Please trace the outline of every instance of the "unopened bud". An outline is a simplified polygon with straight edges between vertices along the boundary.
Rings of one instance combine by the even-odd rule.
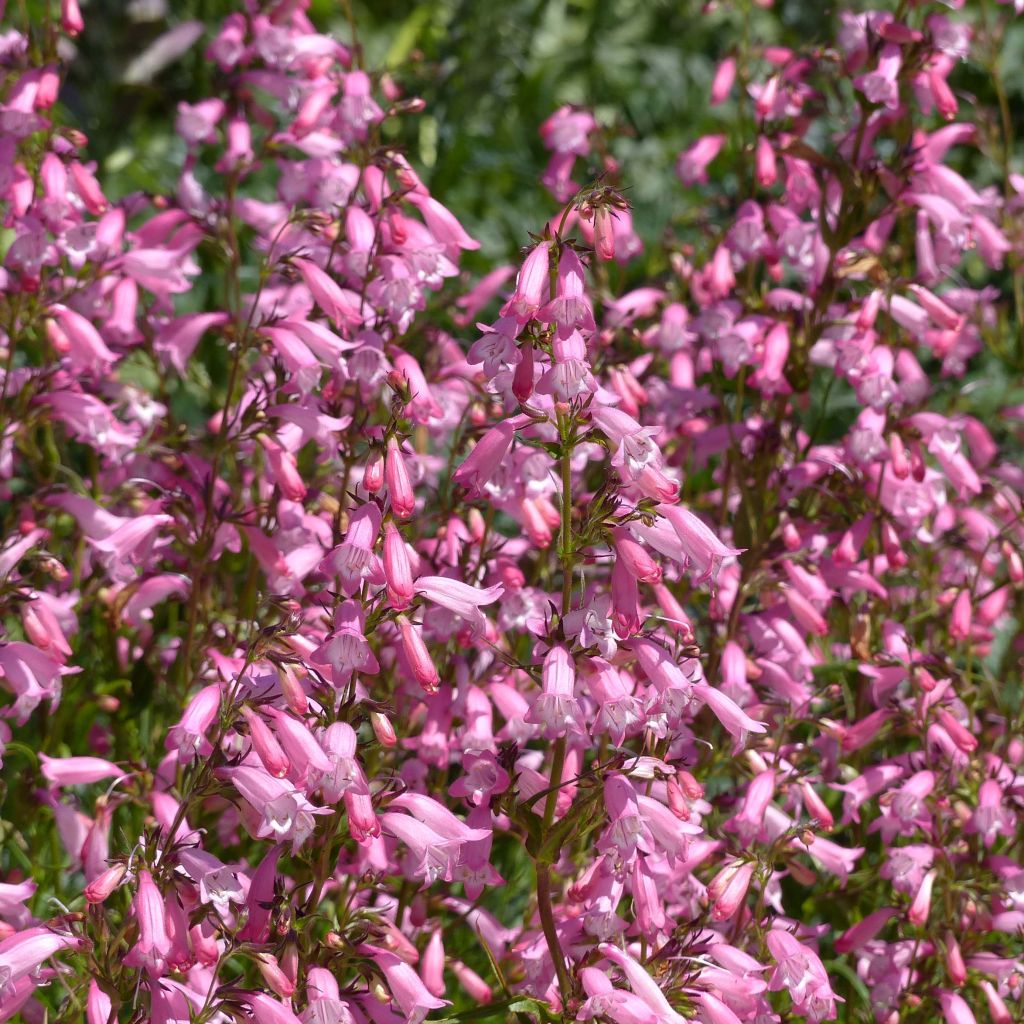
[[[370,719],[372,728],[379,743],[383,746],[389,748],[396,746],[397,742],[397,737],[392,724],[389,718],[380,712],[371,712]]]
[[[379,492],[384,482],[384,462],[383,453],[374,450],[369,456],[365,465],[362,483],[366,491],[372,494]]]
[[[295,988],[294,984],[281,968],[276,958],[271,953],[258,953],[256,957],[256,964],[265,982],[269,988],[283,999],[289,999],[294,992]]]
[[[127,868],[124,864],[116,864],[103,872],[87,885],[84,891],[85,898],[88,903],[94,905],[102,904],[122,882],[125,876]]]

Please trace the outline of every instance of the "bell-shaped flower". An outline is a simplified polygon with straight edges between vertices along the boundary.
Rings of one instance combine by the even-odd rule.
[[[222,684],[216,683],[202,688],[189,702],[179,720],[168,732],[165,745],[168,750],[177,751],[178,762],[184,765],[197,756],[205,756],[212,749],[205,734],[217,715],[223,695]]]
[[[576,330],[592,332],[597,330],[590,301],[586,294],[584,269],[574,250],[567,246],[562,251],[559,262],[555,297],[537,312],[536,317],[539,321],[557,327],[557,338],[566,339]]]
[[[46,960],[65,949],[79,949],[83,947],[84,940],[61,934],[44,927],[31,927],[12,934],[0,941],[0,1000],[4,1000],[20,981],[37,971]]]
[[[452,612],[472,624],[475,630],[480,633],[485,632],[487,625],[486,618],[480,608],[498,601],[504,592],[504,585],[498,584],[484,588],[476,587],[453,578],[438,576],[420,576],[415,581],[414,586],[415,592],[421,595],[431,602]]]
[[[465,460],[461,463],[452,476],[452,482],[465,489],[468,498],[473,500],[482,496],[484,488],[501,466],[507,455],[515,435],[515,427],[512,420],[504,420],[489,430],[481,437]]]
[[[733,750],[734,754],[744,746],[749,733],[767,733],[767,726],[751,718],[729,697],[719,690],[704,683],[694,683],[692,689],[695,697],[704,702],[736,741]]]
[[[609,944],[602,944],[598,950],[608,959],[621,968],[634,993],[650,1010],[658,1024],[684,1024],[684,1018],[674,1010],[658,984],[644,968],[626,952]]]
[[[694,568],[699,574],[699,581],[711,580],[714,584],[724,561],[742,553],[744,549],[734,549],[723,543],[698,516],[679,506],[660,504],[659,513],[669,521],[678,538],[679,548],[673,556],[687,569]]]
[[[474,807],[486,804],[490,798],[506,791],[510,784],[509,775],[499,764],[495,755],[492,751],[466,753],[462,763],[463,773],[448,789],[449,795],[466,799],[469,804]]]
[[[545,302],[548,293],[550,241],[543,241],[532,249],[525,259],[517,277],[513,294],[501,309],[501,316],[513,317],[521,326],[530,321]]]
[[[330,666],[331,678],[335,686],[340,689],[346,686],[354,673],[376,674],[381,667],[365,635],[365,610],[362,604],[352,600],[346,600],[339,605],[335,613],[334,628],[321,645],[310,654],[312,664]]]
[[[433,996],[415,970],[393,953],[375,946],[365,944],[357,948],[362,954],[368,955],[382,973],[394,1003],[405,1019],[405,1024],[420,1024],[430,1011],[452,1004],[448,1001]]]
[[[331,809],[315,806],[290,782],[282,778],[275,778],[261,768],[245,765],[219,769],[218,773],[231,782],[257,814],[256,834],[257,838],[272,838],[276,841],[291,840],[293,853],[309,838],[315,827],[315,815],[331,815]]]
[[[587,686],[590,696],[598,705],[598,714],[591,727],[592,734],[607,732],[615,744],[620,745],[627,734],[637,731],[647,719],[641,701],[632,694],[633,686],[627,682],[622,672],[602,659],[592,659],[588,665]]]
[[[168,934],[164,900],[149,871],[143,870],[139,872],[137,890],[132,902],[132,907],[138,930],[138,940],[123,959],[128,966],[146,969],[150,974],[160,975],[165,972],[172,947],[171,939]]]
[[[607,776],[604,785],[604,805],[610,823],[597,843],[597,849],[605,855],[616,870],[631,864],[637,852],[650,853],[655,852],[654,838],[640,811],[635,788],[626,776],[615,774]]]
[[[565,647],[559,645],[552,648],[545,657],[542,668],[543,690],[534,700],[524,719],[528,723],[541,726],[549,738],[564,735],[567,731],[583,732],[582,713],[578,702],[574,695],[576,674],[573,659]]]
[[[357,736],[352,727],[346,722],[334,722],[319,734],[320,746],[329,765],[325,768],[311,767],[307,783],[310,790],[320,789],[327,804],[336,804],[345,793],[356,792],[369,795],[369,786],[363,770],[356,758]]]

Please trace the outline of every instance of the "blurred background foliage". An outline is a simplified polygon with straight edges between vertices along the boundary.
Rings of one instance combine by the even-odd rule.
[[[750,45],[825,46],[836,38],[840,10],[890,7],[890,3],[780,1],[767,10],[750,1],[708,4],[693,0],[312,0],[310,15],[318,27],[351,44],[354,23],[368,71],[389,71],[408,95],[420,95],[427,104],[423,115],[390,120],[391,142],[405,149],[435,195],[453,209],[484,246],[470,263],[480,269],[515,256],[529,229],[538,229],[556,207],[537,180],[548,159],[537,130],[561,103],[591,108],[612,137],[611,154],[621,163],[639,234],[648,241],[697,206],[698,193],[687,194],[673,173],[676,154],[701,134],[733,130],[739,121],[733,101],[711,109],[707,100],[717,61]],[[63,96],[71,121],[86,130],[108,194],[119,196],[135,190],[173,192],[185,149],[173,132],[177,103],[210,96],[218,70],[204,58],[205,37],[156,73],[146,71],[146,52],[170,29],[194,18],[211,28],[239,5],[237,0],[89,0],[83,3],[86,24]],[[1007,33],[999,56],[1012,109],[1020,113],[1024,96],[1024,22],[1016,22]],[[986,66],[964,63],[953,80],[976,113],[997,107]],[[968,0],[967,16],[979,24],[1001,10],[985,0]],[[995,138],[1002,131],[992,116],[986,133]],[[999,176],[999,162],[988,162],[990,177]],[[596,155],[591,171],[601,170]]]
[[[406,149],[433,193],[454,209],[484,246],[478,262],[513,258],[528,228],[537,228],[553,213],[554,203],[537,181],[547,159],[538,134],[539,125],[563,102],[589,107],[612,134],[612,154],[622,164],[640,235],[651,242],[672,218],[685,217],[686,193],[673,173],[676,154],[701,134],[728,130],[737,120],[734,106],[708,107],[709,86],[718,60],[747,45],[823,46],[835,39],[840,10],[890,7],[890,3],[780,1],[768,10],[749,2],[705,4],[699,0],[418,0],[312,0],[310,15],[319,28],[351,43],[354,22],[368,71],[389,70],[408,95],[422,96],[427,108],[420,117],[391,119],[392,141]],[[135,190],[172,192],[185,150],[173,132],[177,102],[209,96],[217,69],[203,57],[204,39],[155,74],[145,72],[146,51],[171,28],[193,19],[213,27],[239,4],[232,0],[89,0],[83,3],[86,23],[62,98],[72,121],[86,131],[108,193],[118,197]],[[1000,57],[1011,107],[1019,115],[1024,99],[1024,22],[1017,21],[1006,35]],[[975,112],[996,107],[987,67],[965,63],[953,80]],[[1002,10],[985,0],[968,0],[967,16],[978,23]],[[999,163],[989,163],[991,177],[999,174]],[[993,119],[990,134],[1002,131]]]
[[[778,0],[767,9],[749,0],[311,0],[309,13],[317,28],[361,49],[368,72],[388,72],[407,96],[421,96],[427,105],[420,115],[391,118],[384,125],[385,141],[405,150],[431,190],[482,243],[480,251],[465,254],[464,264],[474,275],[518,258],[519,251],[560,207],[538,181],[549,157],[540,140],[539,125],[563,103],[578,104],[594,111],[616,161],[646,253],[625,268],[611,267],[614,292],[667,279],[666,256],[658,240],[667,231],[705,247],[718,233],[743,195],[736,173],[738,149],[753,147],[756,128],[738,94],[714,109],[708,103],[711,80],[722,57],[774,45],[833,52],[843,12],[896,8],[894,0]],[[243,0],[81,0],[86,21],[61,98],[67,122],[86,131],[105,191],[114,199],[136,191],[173,194],[186,153],[173,128],[178,103],[217,94],[219,70],[203,56],[208,40],[226,15],[240,8]],[[979,147],[958,147],[950,162],[980,186],[1006,182],[1004,168],[1024,172],[1024,123],[1024,18],[1015,19],[994,47],[990,29],[1008,10],[990,0],[968,0],[957,18],[967,18],[979,39],[970,59],[959,64],[950,80],[961,101],[960,118],[978,125]],[[950,407],[968,400],[975,415],[992,419],[1001,404],[1024,401],[1020,369],[1002,354],[985,353],[964,388],[949,390]],[[729,135],[728,153],[717,161],[711,185],[685,188],[674,173],[677,154],[701,135],[720,132]],[[173,29],[194,21],[206,26],[205,34],[160,68],[152,60],[155,46]],[[853,394],[835,387],[824,435],[838,436],[858,407]],[[202,419],[200,399],[210,384],[204,375],[171,402],[184,418]],[[220,288],[217,271],[209,267],[180,306],[203,309],[207,291]],[[857,106],[851,83],[837,77],[829,112],[847,117]],[[1009,296],[1011,270],[993,274],[973,260],[965,270],[974,286],[988,279]],[[1007,145],[991,70],[996,63],[1001,70],[1012,133]],[[578,162],[573,178],[582,184],[602,172],[601,154],[594,152],[586,169]],[[202,373],[215,373],[223,357],[203,352]],[[823,130],[813,143],[828,153],[834,143]],[[996,333],[1009,339],[1020,329],[1004,320]],[[768,69],[762,61],[751,68],[761,78]],[[177,405],[195,405],[193,417]]]
[[[484,245],[480,258],[488,263],[513,257],[529,228],[538,229],[556,207],[537,181],[547,159],[538,134],[539,124],[564,102],[588,106],[613,133],[612,154],[622,163],[640,234],[651,240],[680,207],[684,192],[673,171],[676,154],[690,141],[736,120],[730,107],[708,108],[708,90],[717,61],[744,41],[798,45],[832,36],[837,5],[787,0],[771,10],[724,3],[708,14],[698,0],[399,0],[352,0],[351,11],[368,70],[390,70],[407,94],[423,96],[427,110],[417,118],[402,118],[396,143],[407,149],[433,193],[454,210]],[[140,57],[168,28],[194,18],[212,26],[238,5],[232,0],[90,0],[84,7],[86,26],[63,98],[72,120],[87,132],[108,193],[117,196],[137,189],[172,191],[185,151],[173,133],[176,103],[209,95],[217,69],[204,59],[202,41],[146,81],[131,81]],[[333,0],[313,0],[310,13],[317,26],[348,42],[353,38],[344,3]]]

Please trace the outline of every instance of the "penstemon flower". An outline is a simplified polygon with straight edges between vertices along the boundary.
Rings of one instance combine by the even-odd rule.
[[[439,198],[403,139],[425,102],[402,92],[402,69],[370,70],[352,16],[346,44],[318,26],[316,4],[238,3],[218,27],[184,21],[156,44],[157,55],[199,45],[213,71],[167,119],[180,145],[163,148],[148,192],[125,195],[58,101],[66,64],[95,31],[72,1],[35,19],[11,4],[0,40],[0,199],[0,747],[5,845],[0,855],[0,1019],[285,1024],[419,1024],[430,1017],[664,1024],[864,1019],[1004,1023],[1021,1018],[1024,891],[1018,641],[1024,541],[1019,407],[1021,210],[1011,83],[1003,77],[1019,7],[919,3],[837,14],[837,37],[807,45],[763,3],[703,12],[720,34],[705,112],[677,160],[664,231],[651,233],[653,136],[622,144],[613,113],[561,105],[541,126],[548,223],[521,225],[515,266],[459,221],[459,191]]]

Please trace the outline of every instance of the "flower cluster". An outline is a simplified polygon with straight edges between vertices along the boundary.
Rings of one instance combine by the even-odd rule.
[[[679,154],[680,203],[704,201],[710,213],[697,238],[671,224],[650,277],[608,132],[589,111],[563,106],[540,129],[551,159],[542,179],[559,208],[529,239],[518,268],[499,267],[456,295],[461,253],[480,247],[387,138],[423,105],[309,20],[304,2],[245,3],[203,42],[219,91],[175,113],[185,155],[174,194],[108,200],[82,134],[56,117],[61,71],[54,32],[12,29],[0,37],[3,201],[0,606],[0,742],[8,767],[0,890],[0,1020],[418,1024],[430,1015],[652,1024],[859,1020],[1010,1024],[1024,1007],[1024,731],[1015,640],[1024,584],[1024,469],[1012,460],[1020,407],[997,419],[971,404],[979,367],[1014,365],[1012,330],[1021,330],[1024,180],[1005,171],[1002,191],[971,184],[980,131],[959,117],[955,76],[982,27],[938,4],[844,15],[836,46],[805,52],[746,43],[720,63],[709,96],[724,125]],[[63,3],[60,23],[70,37],[84,28],[76,4]],[[589,185],[571,180],[598,153]]]

